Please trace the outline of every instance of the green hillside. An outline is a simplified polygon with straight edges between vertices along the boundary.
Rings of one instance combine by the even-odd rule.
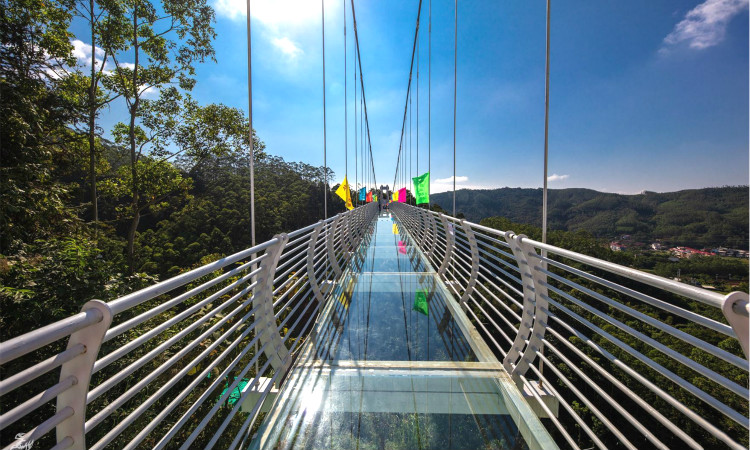
[[[629,233],[634,239],[644,241],[661,240],[668,244],[699,247],[720,246],[748,249],[748,186],[695,189],[666,193],[646,192],[635,195],[623,195],[578,188],[549,190],[549,228],[570,231],[585,230],[599,237],[612,237]],[[468,220],[478,222],[483,218],[495,216],[505,217],[515,222],[541,226],[542,189],[501,188],[492,190],[461,190],[456,192],[457,211],[463,213]],[[452,192],[431,195],[432,201],[447,210],[452,209]]]

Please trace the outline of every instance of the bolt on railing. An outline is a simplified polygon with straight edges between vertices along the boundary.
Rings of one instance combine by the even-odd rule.
[[[536,241],[509,231],[502,231],[396,202],[390,207],[406,230],[420,245],[487,342],[526,395],[537,404],[538,415],[550,419],[551,429],[572,448],[620,446],[627,448],[748,448],[748,294],[739,292],[723,295]]]
[[[287,234],[281,234],[268,241],[110,302],[89,301],[80,314],[0,343],[0,366],[3,371],[0,393],[4,413],[0,416],[3,448],[105,449],[166,448],[239,448],[262,416],[307,336],[327,295],[319,286],[336,282],[342,266],[351,258],[351,250],[366,236],[368,225],[377,213],[376,204],[369,204]]]

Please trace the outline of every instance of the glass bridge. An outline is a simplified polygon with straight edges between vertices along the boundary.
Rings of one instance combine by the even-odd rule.
[[[68,449],[527,449],[748,449],[748,295],[743,292],[720,294],[505,232],[397,202],[383,213],[372,203],[289,233],[111,301],[89,300],[78,314],[0,343],[0,448]]]
[[[375,219],[373,233],[361,243],[320,318],[269,415],[253,441],[252,448],[307,449],[403,448],[408,449],[498,449],[557,448],[516,387],[446,288],[434,269],[397,220],[388,212]]]

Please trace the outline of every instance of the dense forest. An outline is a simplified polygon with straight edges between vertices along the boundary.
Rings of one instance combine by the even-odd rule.
[[[610,238],[629,233],[634,240],[649,242],[659,240],[669,245],[679,245],[699,248],[721,246],[748,250],[748,209],[749,195],[747,186],[695,189],[666,193],[646,192],[636,195],[623,195],[578,188],[548,190],[549,229],[573,231],[585,230],[597,237]],[[472,221],[477,223],[484,218],[495,216],[505,217],[515,222],[541,226],[542,189],[506,188],[490,190],[475,190],[463,189],[456,192],[456,208]],[[432,201],[446,209],[452,206],[452,192],[432,194]]]
[[[190,96],[195,65],[212,60],[213,10],[204,2],[188,5],[166,2],[173,21],[153,21],[158,11],[154,8],[135,14],[142,21],[137,30],[129,29],[127,11],[86,17],[87,5],[26,0],[2,2],[0,27],[0,124],[0,324],[5,339],[75,313],[90,298],[107,300],[251,245],[250,221],[249,120],[243,111],[220,104],[201,105]],[[293,230],[323,218],[324,190],[328,198],[329,215],[344,211],[344,204],[323,181],[323,169],[302,163],[291,163],[270,154],[258,136],[254,137],[257,242],[263,242],[279,232]],[[70,24],[74,18],[88,25],[100,48],[91,51],[97,59],[87,65],[76,61]],[[114,101],[124,102],[129,113],[111,129],[101,129],[100,114]],[[159,91],[157,96],[145,94],[148,89]]]

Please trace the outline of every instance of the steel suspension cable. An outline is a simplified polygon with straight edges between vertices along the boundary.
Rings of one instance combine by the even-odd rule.
[[[428,33],[428,171],[430,174],[430,178],[432,178],[431,169],[431,8],[432,0],[429,0]],[[428,185],[428,194],[431,194],[431,181]],[[428,204],[428,210],[431,206],[431,200]]]
[[[359,181],[358,177],[359,171],[359,167],[358,158],[360,150],[358,144],[358,108],[357,95],[356,72],[357,74],[356,63],[353,67],[354,89],[354,143],[355,165],[355,185],[356,189],[359,189]],[[357,205],[359,205],[359,197],[357,194]]]
[[[544,137],[544,158],[543,191],[543,219],[542,242],[546,244],[547,234],[547,224],[548,212],[547,208],[548,182],[548,136],[549,114],[549,90],[550,56],[550,20],[551,0],[547,0],[546,5],[546,51],[545,74],[545,114]],[[542,376],[544,369],[543,360],[539,358],[539,371]],[[543,258],[547,258],[547,251],[543,248],[542,253]],[[542,381],[542,377],[540,376],[539,384],[541,387]],[[547,263],[543,262],[543,266],[546,270]],[[544,348],[542,347],[541,351],[543,355]]]
[[[323,82],[323,145],[324,167],[324,178],[323,182],[324,200],[324,219],[327,219],[327,203],[328,189],[327,185],[328,177],[326,146],[326,92],[325,59],[325,15],[324,0],[321,0],[322,22],[322,60]]]
[[[545,75],[545,113],[544,136],[544,157],[543,202],[543,219],[542,242],[546,244],[547,230],[547,196],[548,174],[548,136],[549,114],[549,83],[550,61],[550,0],[547,0],[546,23],[546,52]]]
[[[404,137],[406,122],[407,109],[409,102],[412,78],[418,32],[420,23],[422,0],[420,0],[418,6],[418,12],[416,20],[415,31],[412,52],[407,91],[405,103],[401,134],[402,138]],[[397,160],[397,169],[396,174],[394,177],[394,186],[398,175],[398,165],[401,160],[401,155],[404,144],[400,144]]]
[[[347,59],[346,44],[347,40],[346,33],[346,0],[343,0],[343,4],[344,40],[344,86],[345,88],[344,93],[345,131],[344,136],[345,134],[345,177],[348,183],[348,116],[347,93],[347,79],[346,75],[347,67]]]
[[[454,91],[453,114],[453,217],[456,217],[456,110],[457,88],[457,21],[458,13],[457,0],[454,0],[455,7],[454,22]]]
[[[361,60],[361,53],[359,45],[358,32],[356,18],[356,14],[354,4],[354,0],[350,0],[352,11],[353,23],[353,27],[355,35],[355,40],[357,51],[357,63],[359,68],[360,88],[363,104],[365,127],[367,134],[367,146],[369,153],[369,163],[370,165],[368,173],[372,177],[371,180],[373,184],[377,185],[376,176],[374,170],[374,162],[372,152],[372,146],[366,101]]]
[[[255,200],[254,177],[254,150],[252,104],[252,81],[251,58],[251,17],[250,0],[247,0],[247,45],[248,85],[248,107],[249,129],[250,170],[250,210],[251,232],[251,245],[253,248],[256,244],[255,221]]]

